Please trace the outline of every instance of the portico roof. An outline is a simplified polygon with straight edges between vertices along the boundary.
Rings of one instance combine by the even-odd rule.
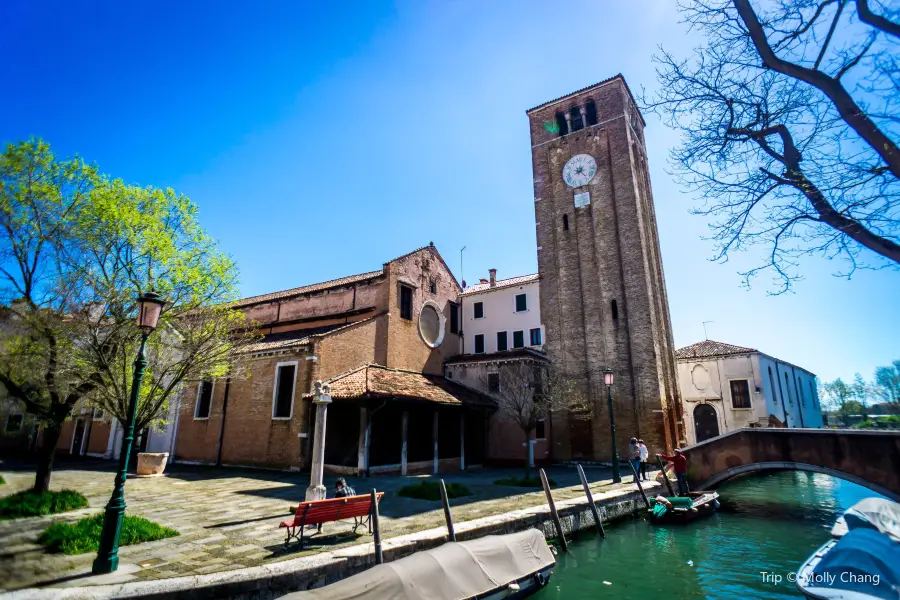
[[[366,364],[353,370],[335,377],[327,381],[331,388],[332,399],[362,399],[367,398],[394,399],[429,402],[446,405],[495,407],[495,403],[489,396],[447,379],[444,376],[390,368],[375,364]],[[311,393],[303,396],[310,397]]]

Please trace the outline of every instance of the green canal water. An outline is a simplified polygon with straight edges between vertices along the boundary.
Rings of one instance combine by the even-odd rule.
[[[605,540],[584,531],[570,546],[567,554],[560,553],[549,585],[533,597],[537,600],[604,598],[646,600],[659,599],[794,599],[803,597],[786,576],[798,568],[810,553],[829,539],[829,531],[835,520],[844,510],[864,498],[878,495],[860,486],[826,475],[789,471],[784,471],[735,480],[719,487],[722,506],[717,514],[687,525],[675,526],[654,526],[638,518],[609,526]],[[784,579],[778,584],[763,577],[762,572],[780,574]]]

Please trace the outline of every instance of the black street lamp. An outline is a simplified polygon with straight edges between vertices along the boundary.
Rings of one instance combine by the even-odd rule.
[[[612,395],[611,389],[614,382],[614,372],[609,368],[604,369],[604,382],[607,387],[608,393],[608,404],[610,424],[610,429],[612,453],[611,457],[613,473],[613,483],[621,483],[621,478],[619,467],[619,460],[616,447],[616,436],[614,418],[614,413]]]
[[[134,372],[128,411],[128,418],[120,451],[119,468],[110,500],[106,506],[103,526],[98,553],[91,570],[95,574],[105,574],[117,571],[119,559],[118,555],[119,537],[126,505],[124,495],[124,486],[127,476],[128,465],[133,443],[137,407],[141,382],[146,365],[145,348],[147,338],[157,326],[165,301],[153,292],[147,292],[138,298],[138,325],[142,330],[142,338],[138,353],[134,363]]]

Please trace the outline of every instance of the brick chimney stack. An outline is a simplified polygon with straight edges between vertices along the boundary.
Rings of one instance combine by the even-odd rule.
[[[489,269],[490,283],[490,287],[495,287],[496,283],[496,276],[497,270],[495,269]]]

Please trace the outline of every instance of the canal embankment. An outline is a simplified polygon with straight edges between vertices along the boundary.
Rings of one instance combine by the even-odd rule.
[[[222,599],[245,600],[269,600],[293,591],[320,587],[353,575],[374,565],[374,542],[368,542],[269,564],[201,575],[93,586],[27,589],[0,595],[1,600],[75,600],[102,600],[114,598],[142,598],[158,600],[201,600]],[[545,504],[455,523],[456,536],[459,541],[535,528],[540,529],[549,540],[556,535],[549,507]],[[604,524],[631,517],[646,508],[640,491],[621,488],[592,494]],[[384,539],[383,554],[386,562],[441,545],[447,541],[447,531],[444,526]],[[584,530],[593,530],[595,525],[586,495],[555,501],[564,533],[568,537]],[[645,482],[644,487],[648,495],[659,493],[661,485],[654,482]]]

